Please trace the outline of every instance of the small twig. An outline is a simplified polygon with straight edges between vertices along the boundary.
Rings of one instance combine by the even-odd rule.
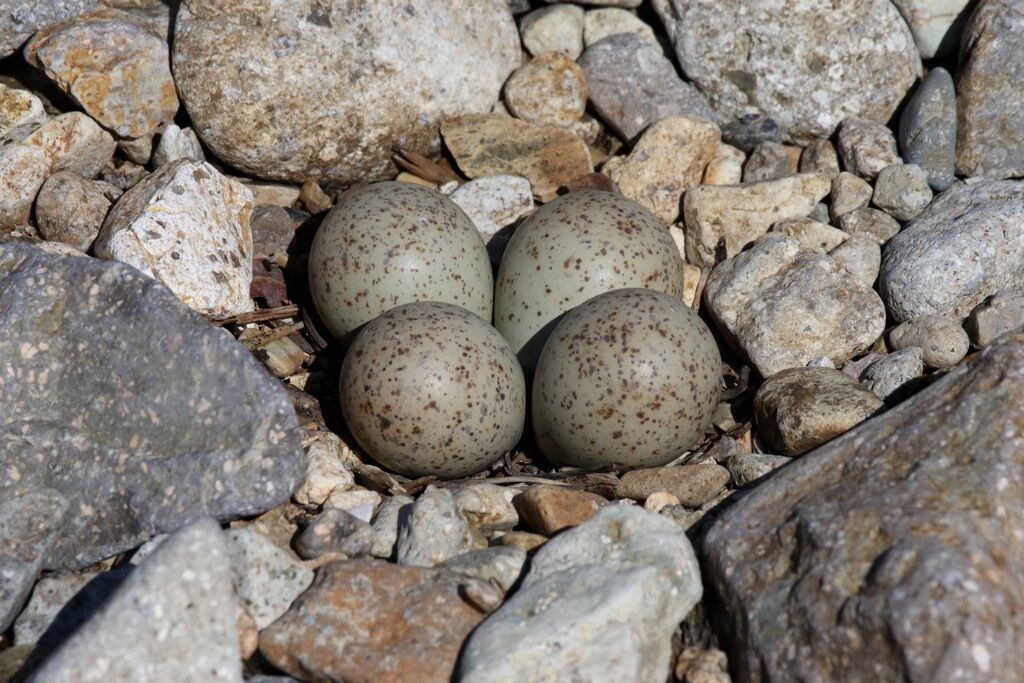
[[[301,321],[272,329],[244,341],[245,346],[251,350],[262,348],[271,342],[291,335],[303,329],[305,324]]]
[[[512,476],[508,477],[484,478],[470,478],[440,482],[434,484],[440,488],[459,487],[476,483],[501,484],[533,483],[546,484],[558,486],[571,486],[571,484],[553,479],[543,476]]]
[[[263,309],[220,318],[210,318],[211,322],[218,326],[247,324],[249,323],[270,321],[293,317],[299,314],[299,307],[296,305],[287,305],[274,308]]]
[[[444,167],[424,156],[412,151],[406,150],[397,145],[391,148],[394,154],[393,160],[397,166],[423,179],[434,183],[438,185],[442,185],[453,180],[462,182],[459,177]]]

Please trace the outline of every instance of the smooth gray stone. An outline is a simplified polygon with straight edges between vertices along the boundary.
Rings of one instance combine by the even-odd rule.
[[[936,191],[945,191],[955,179],[957,120],[955,87],[951,75],[941,66],[932,69],[908,102],[900,118],[898,139],[905,163],[917,165],[925,171],[929,186]]]

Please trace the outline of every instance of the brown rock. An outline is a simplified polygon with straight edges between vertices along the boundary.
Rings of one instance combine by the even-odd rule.
[[[705,462],[700,464],[633,470],[622,475],[617,492],[620,497],[641,501],[656,492],[666,491],[677,497],[682,505],[693,508],[697,508],[716,497],[731,479],[727,469],[713,462]]]
[[[759,144],[751,153],[744,167],[743,181],[749,183],[776,179],[796,174],[802,150],[800,147],[786,145],[772,141],[766,141]]]
[[[47,179],[40,190],[36,200],[36,217],[40,234],[47,240],[65,243],[84,251],[88,250],[96,238],[113,201],[122,194],[119,189],[102,181],[89,180],[70,172],[58,172]]]
[[[568,127],[582,116],[586,107],[588,91],[583,71],[572,59],[559,52],[552,51],[539,55],[529,63],[515,71],[506,82],[504,90],[505,101],[513,116],[530,123]]]
[[[522,531],[510,531],[499,537],[495,542],[496,545],[507,545],[519,547],[529,552],[541,546],[547,542],[548,538],[540,534]]]
[[[571,488],[541,484],[532,486],[513,500],[521,517],[534,530],[546,536],[550,536],[565,528],[576,526],[593,516],[599,508],[607,504],[607,500],[600,495]]]
[[[818,138],[811,141],[803,150],[801,154],[798,168],[800,173],[821,173],[834,178],[840,171],[838,155],[832,143],[827,139]]]

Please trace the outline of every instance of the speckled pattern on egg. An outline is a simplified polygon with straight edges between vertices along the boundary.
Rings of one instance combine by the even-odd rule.
[[[335,338],[345,344],[359,327],[395,306],[415,301],[442,301],[460,306],[489,321],[492,313],[493,285],[491,266],[485,245],[473,223],[453,201],[436,191],[409,183],[382,182],[355,188],[346,193],[323,221],[312,244],[309,260],[310,289],[317,311]]]
[[[683,262],[668,231],[660,221],[644,207],[620,195],[596,190],[584,190],[564,195],[547,204],[518,227],[505,250],[499,269],[495,294],[495,325],[516,352],[528,373],[533,368],[546,336],[562,314],[597,294],[625,287],[642,287],[682,297],[684,287]]]
[[[341,370],[340,389],[342,411],[350,431],[367,453],[384,465],[408,477],[435,475],[444,478],[467,476],[487,467],[515,447],[523,432],[526,410],[525,379],[516,357],[502,336],[481,318],[461,308],[446,303],[418,302],[395,308],[366,325],[350,346]]]
[[[721,362],[716,342],[701,318],[675,296],[644,289],[626,288],[600,295],[575,308],[557,325],[543,349],[538,362],[532,392],[532,419],[537,442],[547,457],[557,464],[582,467],[599,466],[615,463],[630,466],[657,466],[672,461],[699,442],[708,428],[719,397]]]

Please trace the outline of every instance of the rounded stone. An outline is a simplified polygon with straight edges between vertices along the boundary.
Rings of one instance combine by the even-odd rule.
[[[720,357],[714,338],[699,316],[674,295],[630,287],[599,295],[574,309],[555,328],[539,358],[532,391],[532,418],[537,443],[548,458],[560,465],[586,467],[616,464],[628,466],[657,466],[672,461],[700,441],[709,425],[719,397]]]
[[[922,359],[925,365],[932,368],[946,368],[954,365],[964,358],[969,350],[970,344],[968,334],[959,322],[943,316],[935,315],[926,315],[901,323],[889,333],[890,346],[896,351],[917,346],[922,349]]]
[[[540,55],[514,72],[505,84],[505,100],[513,115],[526,122],[567,127],[582,117],[586,107],[588,91],[583,71],[573,60],[559,52],[548,52]]]
[[[367,325],[356,338],[346,356],[340,375],[341,410],[355,439],[376,461],[410,478],[429,475],[445,478],[464,477],[485,468],[515,447],[523,431],[526,408],[525,378],[512,350],[496,330],[474,314],[456,306],[435,302],[413,302],[393,309]]]
[[[489,321],[491,317],[493,294],[492,270],[486,247],[475,226],[456,204],[439,192],[409,183],[384,182],[354,188],[345,194],[324,219],[312,243],[309,259],[310,292],[317,310],[331,333],[345,345],[359,327],[395,306],[416,301],[434,300],[458,305]]]

